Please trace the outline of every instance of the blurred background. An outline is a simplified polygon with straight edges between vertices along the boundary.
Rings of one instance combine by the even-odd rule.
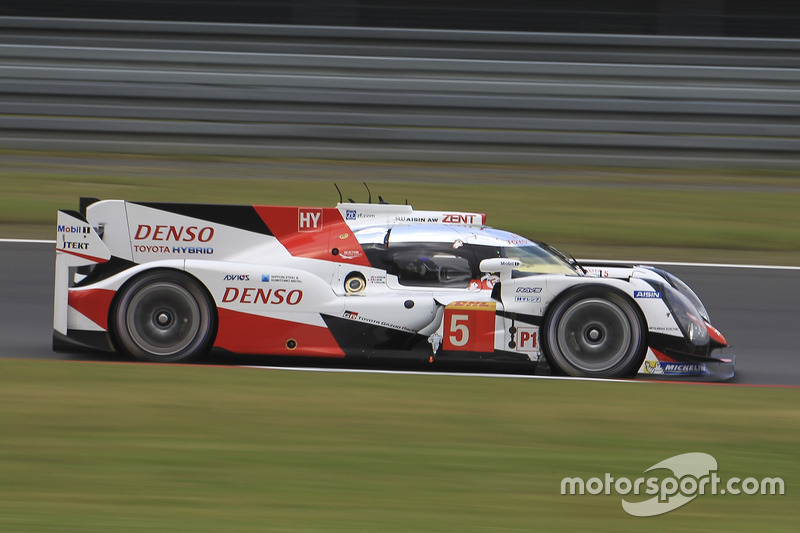
[[[10,0],[3,3],[0,12],[6,16],[21,16],[157,20],[298,25],[324,25],[501,31],[580,33],[624,33],[650,35],[679,35],[787,38],[797,38],[800,9],[795,2],[787,0],[768,0],[757,2],[741,0],[561,0],[557,2],[538,0],[464,0],[457,2],[445,0],[239,0],[220,1],[208,0],[79,0],[67,3],[41,0]]]

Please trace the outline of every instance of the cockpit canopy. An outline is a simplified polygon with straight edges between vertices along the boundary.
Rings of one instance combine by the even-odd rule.
[[[519,277],[546,274],[581,275],[580,269],[561,253],[545,244],[533,241],[512,233],[488,227],[445,226],[420,224],[403,226],[362,228],[354,233],[373,266],[397,276],[401,284],[415,286],[467,287],[470,281],[479,279],[486,273],[480,272],[479,265],[483,259],[498,258],[516,259],[522,263],[512,273],[512,277]]]

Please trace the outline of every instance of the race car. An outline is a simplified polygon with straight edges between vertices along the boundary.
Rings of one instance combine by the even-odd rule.
[[[693,291],[677,277],[652,266],[582,264],[545,243],[487,226],[484,213],[416,210],[409,205],[340,202],[334,208],[245,205],[212,205],[138,202],[81,198],[80,211],[58,211],[53,347],[56,351],[81,347],[120,352],[148,362],[187,362],[207,352],[326,358],[408,358],[423,361],[491,360],[520,362],[535,373],[597,378],[622,378],[636,375],[723,380],[733,376],[734,359],[722,334],[711,325],[707,311]]]

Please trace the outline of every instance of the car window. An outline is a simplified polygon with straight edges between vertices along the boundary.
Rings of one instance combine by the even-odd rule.
[[[438,250],[428,245],[415,246],[411,244],[388,249],[387,273],[396,275],[401,284],[411,286],[438,286],[454,288],[466,288],[474,275],[472,262],[463,255],[458,255],[452,252],[452,245],[448,251]]]

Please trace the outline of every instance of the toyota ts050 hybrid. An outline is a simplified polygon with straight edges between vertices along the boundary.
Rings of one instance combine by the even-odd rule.
[[[728,342],[712,325],[701,301],[685,283],[663,270],[645,266],[582,265],[548,245],[485,225],[483,213],[415,210],[410,205],[339,203],[335,208],[148,203],[84,198],[79,211],[60,210],[57,223],[54,335],[54,349],[81,347],[120,351],[146,361],[183,362],[212,349],[220,353],[342,358],[399,357],[428,361],[470,359],[525,361],[536,373],[591,377],[624,377],[639,374],[725,380],[733,375],[733,355],[720,355]]]

